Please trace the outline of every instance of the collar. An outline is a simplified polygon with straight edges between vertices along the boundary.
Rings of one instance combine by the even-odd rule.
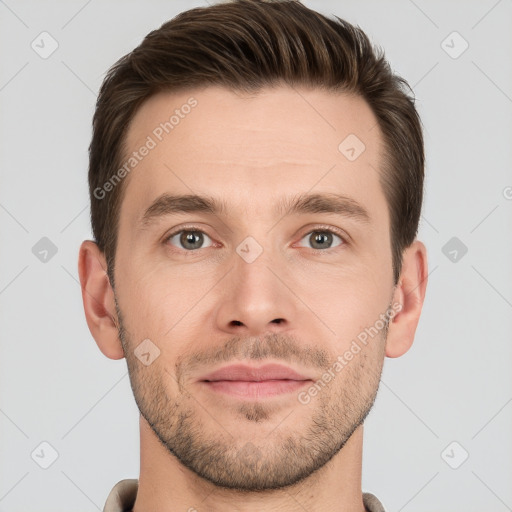
[[[107,499],[103,512],[132,512],[132,509],[135,502],[138,489],[138,479],[125,479],[118,482],[111,491]],[[386,512],[382,504],[377,497],[372,494],[367,492],[362,493],[363,503],[367,512]]]

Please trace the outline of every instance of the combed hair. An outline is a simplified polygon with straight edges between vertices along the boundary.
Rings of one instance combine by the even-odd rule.
[[[414,240],[417,233],[423,197],[424,153],[421,123],[414,105],[414,96],[406,81],[392,72],[380,48],[374,47],[363,31],[336,16],[331,19],[303,5],[297,0],[236,0],[203,7],[193,8],[178,15],[147,35],[139,46],[116,62],[109,70],[100,89],[93,121],[93,133],[89,151],[89,179],[92,231],[99,249],[105,254],[110,281],[113,285],[115,257],[120,206],[126,186],[126,178],[101,200],[93,192],[110,180],[122,164],[126,150],[124,143],[130,122],[145,100],[160,91],[176,92],[209,85],[222,86],[234,91],[253,93],[267,87],[283,85],[319,88],[327,91],[352,93],[366,100],[376,117],[384,140],[384,152],[380,180],[388,205],[390,217],[390,237],[393,259],[393,277],[396,285],[400,276],[403,252]]]

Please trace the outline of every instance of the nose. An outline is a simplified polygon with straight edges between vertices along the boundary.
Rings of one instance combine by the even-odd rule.
[[[219,329],[232,335],[260,336],[269,333],[283,332],[296,327],[298,301],[290,289],[293,285],[291,273],[287,270],[285,259],[281,264],[277,256],[272,256],[269,251],[264,251],[253,261],[247,260],[235,253],[233,260],[233,268],[223,280],[223,292],[218,296],[219,304],[216,321]]]

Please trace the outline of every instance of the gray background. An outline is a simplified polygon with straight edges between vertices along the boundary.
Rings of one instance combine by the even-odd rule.
[[[413,348],[400,359],[386,359],[377,403],[366,421],[362,488],[377,494],[389,511],[512,511],[512,342],[512,143],[512,0],[451,1],[402,0],[393,2],[317,0],[304,3],[328,15],[335,14],[361,26],[385,50],[392,67],[412,84],[425,128],[427,159],[426,195],[419,237],[428,247],[430,276],[425,305]],[[137,478],[139,469],[138,412],[130,389],[125,360],[111,361],[102,355],[86,327],[76,266],[80,241],[90,237],[87,179],[87,155],[95,97],[105,72],[118,58],[135,47],[144,35],[181,11],[205,3],[198,1],[88,1],[46,2],[0,0],[0,142],[0,211],[1,233],[0,312],[2,325],[0,387],[0,511],[100,511],[112,486],[121,478]],[[31,48],[31,41],[40,42],[44,30],[59,43],[56,51],[45,60]],[[48,237],[58,251],[41,262],[40,239]],[[59,454],[48,470],[40,467],[53,461],[51,449],[40,443],[48,442]]]

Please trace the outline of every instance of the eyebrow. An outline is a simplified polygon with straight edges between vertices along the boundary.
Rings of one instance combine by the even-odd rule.
[[[278,201],[274,209],[274,216],[279,217],[295,215],[318,213],[336,214],[365,223],[371,223],[371,218],[367,210],[353,199],[342,195],[331,193],[314,193],[282,198]],[[140,226],[145,229],[158,219],[165,216],[183,213],[203,213],[224,216],[229,209],[225,201],[207,195],[203,196],[193,194],[183,195],[175,195],[164,193],[155,199],[151,205],[146,209],[140,221]]]

